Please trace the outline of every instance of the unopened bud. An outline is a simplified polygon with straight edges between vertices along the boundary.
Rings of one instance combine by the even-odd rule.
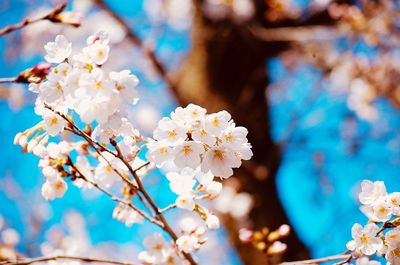
[[[287,245],[279,241],[276,241],[268,248],[267,253],[269,255],[278,255],[284,253],[287,249]]]
[[[243,228],[239,230],[239,238],[242,242],[246,243],[250,243],[252,241],[253,235],[254,232],[252,230],[245,228]]]
[[[58,14],[51,18],[50,21],[57,23],[61,23],[73,26],[74,27],[80,27],[81,23],[82,23],[83,17],[81,13],[77,12],[65,12]]]

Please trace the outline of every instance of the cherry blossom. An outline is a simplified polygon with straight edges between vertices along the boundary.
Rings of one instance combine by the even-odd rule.
[[[352,234],[353,240],[347,243],[347,247],[349,250],[359,252],[366,255],[371,255],[382,249],[383,243],[380,238],[376,237],[379,230],[379,228],[375,223],[368,224],[364,227],[357,223],[352,226]]]
[[[65,59],[69,57],[72,51],[72,43],[68,41],[66,37],[62,35],[57,35],[55,39],[55,42],[50,42],[44,46],[47,53],[45,57],[46,61],[50,63],[60,63],[64,61]]]

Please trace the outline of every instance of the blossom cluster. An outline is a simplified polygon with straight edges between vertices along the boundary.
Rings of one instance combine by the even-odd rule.
[[[42,195],[47,201],[63,197],[68,188],[68,181],[83,190],[96,188],[118,202],[111,216],[129,227],[135,224],[142,224],[146,219],[164,229],[167,224],[162,215],[164,211],[177,207],[191,211],[203,220],[202,225],[193,222],[186,218],[181,223],[181,234],[172,245],[158,234],[144,241],[144,245],[149,249],[138,256],[146,264],[181,264],[183,256],[181,252],[188,253],[196,251],[206,242],[206,229],[217,229],[220,225],[219,218],[204,206],[199,204],[199,200],[210,200],[216,198],[222,191],[222,181],[233,175],[233,169],[241,166],[243,160],[249,160],[252,155],[251,147],[247,139],[247,128],[236,126],[227,110],[208,114],[205,108],[192,104],[174,109],[170,116],[161,119],[153,133],[153,138],[144,138],[128,119],[128,109],[138,101],[137,86],[139,82],[137,77],[128,70],[107,72],[103,67],[107,61],[110,50],[108,33],[101,31],[89,37],[84,48],[73,54],[72,45],[65,36],[58,35],[54,42],[50,42],[45,45],[46,54],[45,58],[49,65],[45,77],[35,83],[30,83],[30,91],[37,93],[35,112],[43,118],[40,122],[23,132],[17,134],[14,141],[26,152],[30,152],[40,158],[39,165],[46,180],[42,186]],[[167,163],[173,164],[174,168],[166,173],[170,188],[177,196],[176,201],[164,210],[157,207],[150,197],[141,181],[155,166],[162,167]],[[142,201],[141,209],[133,202],[135,196]],[[146,152],[148,161],[141,160],[142,152]],[[120,190],[120,197],[112,193],[116,189]],[[174,239],[173,232],[165,230]],[[242,217],[247,212],[236,214]]]
[[[353,240],[347,243],[347,248],[352,251],[352,256],[358,258],[364,255],[369,256],[376,254],[384,257],[389,265],[400,264],[400,258],[399,254],[400,244],[400,228],[399,226],[400,192],[387,193],[384,182],[380,181],[372,182],[368,180],[364,180],[361,184],[361,191],[358,197],[361,204],[361,209],[369,219],[369,223],[364,226],[357,223],[352,226],[352,234]],[[385,233],[387,234],[383,234],[386,229],[391,229]],[[379,223],[383,223],[380,228]]]
[[[159,265],[168,264],[180,265],[186,264],[180,256],[176,255],[176,252],[171,248],[171,244],[165,240],[163,236],[159,233],[157,233],[147,237],[144,241],[145,250],[139,253],[138,258],[145,264],[155,264]],[[176,242],[177,247],[183,252],[188,253],[198,250],[207,240],[205,235],[206,231],[205,227],[201,226],[193,217],[186,217],[181,219],[179,223],[181,234]]]
[[[235,125],[229,113],[225,111],[211,114],[207,114],[205,109],[190,103],[186,108],[179,107],[168,117],[161,119],[153,134],[154,139],[148,143],[148,149],[147,158],[161,168],[166,162],[172,162],[177,171],[167,173],[167,178],[170,182],[171,190],[178,195],[176,205],[182,209],[201,211],[194,201],[200,198],[215,198],[222,191],[222,184],[219,180],[229,178],[233,173],[233,168],[239,167],[243,160],[249,160],[252,155],[251,146],[248,142],[247,137],[248,132],[246,128]]]
[[[62,197],[67,189],[67,185],[63,178],[65,172],[60,172],[59,167],[66,163],[72,151],[77,151],[76,166],[80,171],[85,173],[85,177],[91,181],[94,177],[108,187],[119,180],[118,171],[122,174],[127,174],[127,169],[123,163],[108,153],[104,152],[99,155],[97,167],[93,168],[86,156],[88,154],[87,143],[83,141],[75,142],[67,141],[49,142],[50,137],[60,135],[66,128],[71,129],[68,121],[73,120],[71,115],[76,112],[83,123],[97,125],[91,133],[92,139],[97,139],[101,143],[108,143],[110,138],[121,137],[119,146],[128,160],[135,166],[143,162],[135,156],[137,152],[136,141],[140,136],[125,116],[128,105],[137,103],[138,97],[136,89],[139,80],[127,70],[107,73],[100,68],[106,63],[110,49],[108,34],[104,32],[99,32],[87,38],[87,45],[78,54],[72,55],[72,44],[63,35],[58,35],[54,41],[44,45],[47,53],[45,58],[52,66],[46,80],[38,84],[34,83],[30,84],[30,90],[38,94],[35,105],[35,112],[43,118],[41,122],[15,137],[15,143],[22,145],[25,151],[32,152],[42,159],[39,164],[46,179],[42,189],[42,195],[49,200]],[[91,185],[79,179],[75,179],[73,183],[80,187],[90,188]]]
[[[246,128],[235,125],[230,114],[226,111],[221,111],[217,113],[207,114],[205,109],[190,103],[186,108],[179,107],[171,113],[171,117],[166,117],[161,120],[154,132],[153,136],[155,140],[149,143],[148,159],[154,162],[157,166],[161,166],[166,162],[172,159],[175,166],[179,169],[190,168],[194,170],[199,170],[204,173],[209,173],[222,178],[227,178],[233,175],[233,168],[237,168],[241,166],[241,161],[250,159],[252,155],[251,146],[248,142],[247,137],[248,132]]]

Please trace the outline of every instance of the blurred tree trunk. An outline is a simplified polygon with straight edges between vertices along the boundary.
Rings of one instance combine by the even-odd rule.
[[[197,12],[194,22],[192,41],[192,48],[175,80],[180,104],[185,105],[191,102],[206,107],[210,113],[224,109],[230,112],[238,125],[245,126],[249,131],[249,141],[253,147],[254,156],[250,162],[246,162],[241,169],[234,171],[241,183],[242,190],[255,196],[256,204],[250,215],[255,229],[266,227],[276,229],[282,224],[290,224],[279,199],[276,188],[276,175],[281,159],[279,147],[271,140],[268,100],[266,96],[266,88],[269,83],[269,79],[266,69],[266,60],[274,56],[287,47],[285,43],[272,43],[268,45],[259,41],[246,30],[232,22],[224,21],[216,23],[208,20],[202,16],[201,12]],[[265,256],[257,251],[251,246],[245,246],[238,241],[238,227],[229,223],[228,228],[230,235],[244,263],[257,265],[266,264]],[[308,250],[299,239],[293,230],[291,236],[285,241],[289,247],[284,260],[297,260],[309,257]]]

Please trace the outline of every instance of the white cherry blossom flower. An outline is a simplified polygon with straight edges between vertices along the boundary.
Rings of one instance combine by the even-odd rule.
[[[149,236],[144,239],[143,243],[144,245],[147,249],[148,253],[154,258],[155,262],[159,262],[160,263],[164,261],[169,249],[169,244],[168,244],[160,233],[156,233],[154,234]]]
[[[185,194],[177,197],[176,202],[176,206],[179,208],[185,209],[191,211],[194,209],[196,204],[193,198],[193,195],[189,195]]]
[[[195,128],[192,132],[192,138],[196,141],[204,143],[210,146],[211,146],[215,145],[217,138],[213,135],[211,135],[206,129],[205,130],[203,125],[202,124],[199,128]]]
[[[226,129],[230,124],[231,116],[228,112],[223,110],[223,111],[206,116],[205,121],[205,130],[210,133],[217,136],[222,133],[222,131]]]
[[[205,223],[206,221],[206,226],[210,229],[218,229],[220,227],[220,223],[219,219],[216,215],[210,214],[207,217]]]
[[[389,195],[387,199],[393,214],[395,215],[399,215],[400,213],[400,192],[394,192],[390,194]]]
[[[65,59],[69,57],[72,51],[72,43],[68,41],[66,37],[62,35],[57,35],[55,39],[55,42],[50,42],[45,45],[45,49],[47,53],[45,57],[46,61],[50,63],[60,63],[64,61]]]
[[[118,104],[115,100],[115,98],[110,99],[110,97],[106,96],[99,95],[93,98],[85,98],[80,101],[75,111],[79,114],[82,121],[88,124],[92,123],[94,121],[101,123],[105,123],[112,114],[117,110]]]
[[[204,172],[211,171],[211,173],[222,178],[227,178],[233,175],[232,167],[235,166],[235,158],[234,154],[231,149],[227,148],[223,146],[217,146],[209,149],[205,154],[203,160],[201,164],[201,170]]]
[[[124,101],[130,104],[135,104],[139,101],[139,96],[138,91],[134,88],[139,84],[139,80],[135,75],[131,75],[130,70],[122,70],[124,71],[116,72],[110,72],[109,76],[112,81],[114,82],[115,88],[119,93],[123,101]]]
[[[47,179],[45,183],[43,184],[41,192],[43,197],[47,200],[54,200],[55,198],[59,198],[63,197],[67,189],[67,185],[65,181],[62,178],[58,177],[59,178],[51,179]]]
[[[99,158],[99,163],[95,170],[95,175],[94,177],[99,180],[107,187],[109,187],[116,182],[121,178],[117,172],[124,174],[127,170],[125,166],[122,161],[115,157],[111,154],[107,152],[102,152],[100,157]]]
[[[187,135],[185,129],[177,124],[169,118],[164,118],[159,121],[158,126],[154,131],[153,136],[156,140],[160,141],[164,141],[169,144],[174,146],[179,144],[183,142],[187,137]]]
[[[385,184],[381,181],[378,181],[372,182],[368,180],[364,180],[361,184],[361,191],[359,194],[359,199],[362,204],[368,205],[372,204],[378,199],[383,196],[387,195]]]
[[[44,127],[48,134],[52,136],[56,136],[57,135],[63,131],[66,124],[66,121],[60,115],[56,114],[51,111],[47,111],[47,112],[43,114],[44,123]]]
[[[100,43],[101,42],[96,42],[84,48],[83,51],[84,54],[87,54],[91,61],[97,65],[101,65],[105,63],[107,61],[109,54],[110,48],[108,45]]]
[[[195,236],[191,235],[182,235],[184,236],[180,236],[177,240],[176,243],[179,249],[184,252],[189,253],[195,251],[197,248],[198,250],[199,244],[198,240]]]
[[[125,223],[126,226],[129,227],[136,223],[140,224],[143,223],[144,219],[142,215],[141,215],[136,211],[132,209],[125,205],[119,204],[114,209],[113,214],[113,218],[118,220],[121,222]]]
[[[152,141],[147,144],[147,146],[149,150],[147,153],[147,158],[151,161],[153,161],[156,165],[160,167],[165,164],[166,161],[170,159],[170,156],[172,152],[170,147],[169,147],[167,143],[158,141]]]
[[[194,176],[191,172],[186,171],[182,171],[182,173],[171,172],[167,173],[166,177],[170,182],[170,187],[173,192],[179,195],[190,195],[194,186],[196,183]]]
[[[176,146],[173,150],[174,162],[177,167],[182,168],[189,167],[193,169],[197,168],[200,164],[201,159],[200,156],[204,151],[204,149],[201,143],[196,142],[192,141],[188,141],[180,144]]]
[[[388,231],[385,236],[385,243],[391,248],[400,248],[400,228],[397,227],[392,230]]]
[[[85,97],[83,96],[94,97],[100,95],[110,97],[112,96],[114,88],[113,82],[105,77],[104,73],[100,68],[95,68],[89,73],[82,74],[79,83],[80,88],[77,92],[79,96]]]
[[[380,238],[376,237],[379,230],[379,228],[376,224],[372,223],[368,224],[364,227],[357,223],[352,226],[352,234],[353,240],[349,241],[346,246],[349,250],[358,252],[365,255],[372,255],[381,250],[383,246],[383,242]]]
[[[240,126],[238,127],[233,126],[235,125],[230,125],[222,134],[222,141],[228,146],[232,148],[238,147],[240,148],[243,144],[247,143],[247,138],[248,130],[245,128]]]

